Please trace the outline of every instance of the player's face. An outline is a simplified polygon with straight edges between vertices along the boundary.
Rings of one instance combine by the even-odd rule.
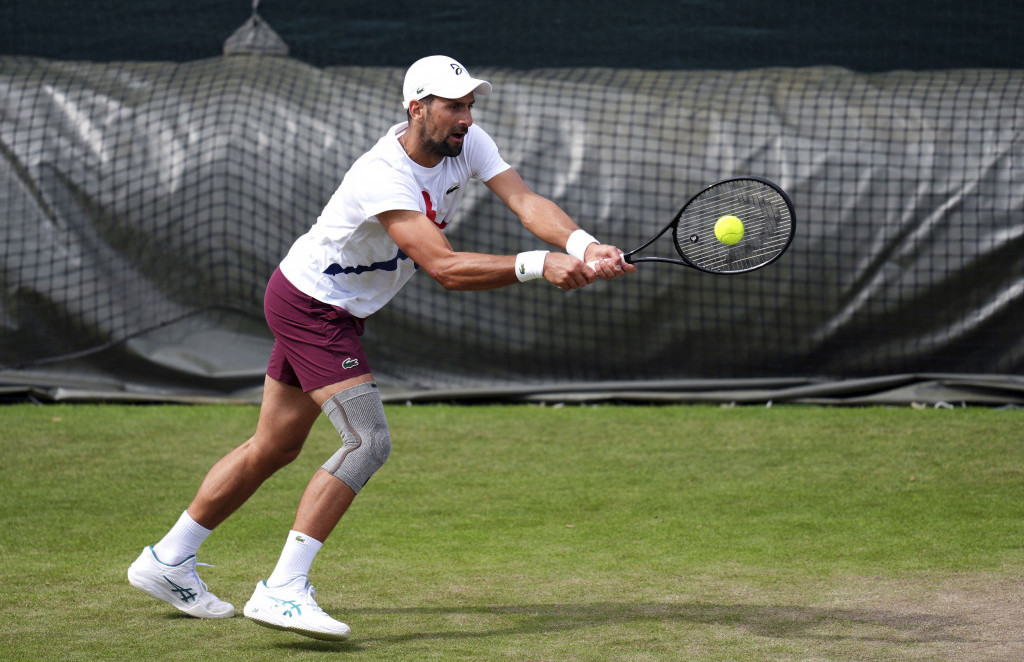
[[[427,105],[424,117],[423,145],[433,153],[439,156],[458,156],[461,152],[464,140],[472,121],[471,111],[475,101],[474,94],[470,93],[459,99],[448,99],[436,97]]]

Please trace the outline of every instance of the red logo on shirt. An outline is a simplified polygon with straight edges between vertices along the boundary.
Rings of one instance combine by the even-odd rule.
[[[433,208],[431,199],[429,193],[426,191],[421,191],[426,205],[426,215],[438,228],[443,229],[447,226],[447,222],[443,221],[439,223],[436,219],[437,213]]]

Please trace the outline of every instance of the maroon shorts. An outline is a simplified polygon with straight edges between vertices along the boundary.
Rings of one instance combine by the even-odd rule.
[[[277,269],[270,278],[264,300],[264,310],[267,322],[276,340],[268,364],[267,375],[286,384],[299,387],[306,392],[370,373],[370,367],[359,338],[363,334],[364,320],[353,316],[341,308],[324,303],[301,292]]]

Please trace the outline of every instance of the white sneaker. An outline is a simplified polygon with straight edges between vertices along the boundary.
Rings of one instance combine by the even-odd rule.
[[[200,579],[196,570],[197,565],[209,566],[209,564],[198,564],[194,555],[173,566],[165,564],[156,557],[152,547],[147,547],[128,570],[128,579],[132,585],[151,596],[169,603],[185,613],[198,618],[232,618],[235,612],[233,605],[221,600],[207,590],[207,585]]]
[[[270,628],[289,631],[317,639],[326,640],[342,640],[347,639],[351,631],[349,626],[330,617],[317,604],[314,598],[316,591],[305,576],[300,576],[285,586],[278,588],[269,588],[265,581],[260,581],[243,611],[244,615],[258,625]]]

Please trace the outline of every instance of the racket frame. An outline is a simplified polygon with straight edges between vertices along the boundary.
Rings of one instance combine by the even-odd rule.
[[[794,207],[789,197],[778,185],[764,178],[752,176],[740,176],[727,178],[706,186],[694,195],[681,207],[672,220],[659,232],[641,245],[623,254],[623,261],[632,264],[643,262],[664,262],[689,267],[705,273],[720,275],[733,275],[745,273],[765,267],[779,259],[788,249],[794,238],[796,219]],[[679,221],[687,208],[708,190],[734,181],[756,181],[768,186],[780,195],[788,208],[790,216],[790,231],[785,245],[770,259],[762,263],[742,269],[727,271],[718,271],[701,267],[687,258],[680,247],[677,234]],[[673,246],[681,259],[658,256],[636,256],[635,254],[651,245],[669,230],[673,230]]]

